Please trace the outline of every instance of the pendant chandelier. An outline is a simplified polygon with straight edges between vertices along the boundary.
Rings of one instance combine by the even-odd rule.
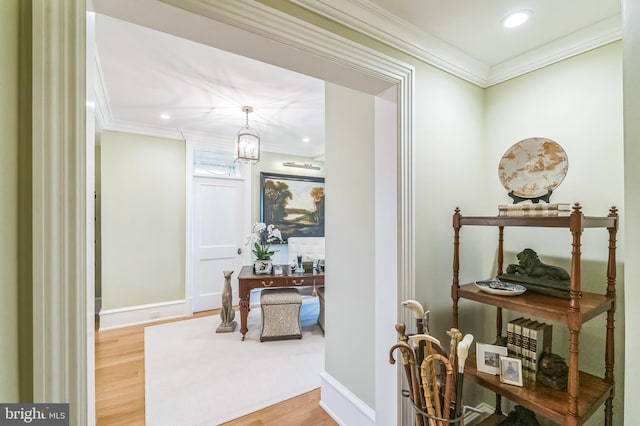
[[[260,159],[260,136],[258,131],[250,127],[248,121],[248,116],[254,109],[250,106],[243,106],[242,110],[246,115],[246,124],[238,132],[236,138],[234,149],[234,154],[235,162],[238,162],[254,164],[258,163]]]

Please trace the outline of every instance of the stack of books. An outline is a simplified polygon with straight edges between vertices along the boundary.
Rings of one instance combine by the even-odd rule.
[[[521,317],[507,322],[507,347],[508,355],[512,357],[521,359],[523,367],[523,378],[531,380],[535,380],[538,369],[538,364],[543,353],[550,353],[552,341],[552,325]]]
[[[499,216],[569,216],[571,213],[571,207],[570,203],[529,203],[527,204],[504,204],[498,206],[498,210]]]

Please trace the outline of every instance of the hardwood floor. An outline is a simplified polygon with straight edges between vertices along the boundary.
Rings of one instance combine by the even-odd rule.
[[[98,426],[132,426],[145,425],[144,368],[144,329],[146,326],[182,320],[169,320],[105,331],[95,333],[96,420]],[[312,426],[332,426],[338,424],[319,406],[320,396],[320,388],[224,424],[227,426],[260,426],[264,425],[293,426],[305,425]],[[197,317],[219,314],[219,309],[193,315]]]

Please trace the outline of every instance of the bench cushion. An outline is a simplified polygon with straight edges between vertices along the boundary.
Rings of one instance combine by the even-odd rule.
[[[302,300],[298,290],[294,288],[275,288],[277,289],[262,290],[260,298],[262,317],[262,328],[260,341],[291,339],[302,339],[302,334],[300,320],[300,311]]]

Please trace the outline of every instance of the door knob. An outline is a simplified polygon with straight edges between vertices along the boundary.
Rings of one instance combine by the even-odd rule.
[[[238,255],[242,254],[242,249],[240,248],[237,249],[237,253]]]

